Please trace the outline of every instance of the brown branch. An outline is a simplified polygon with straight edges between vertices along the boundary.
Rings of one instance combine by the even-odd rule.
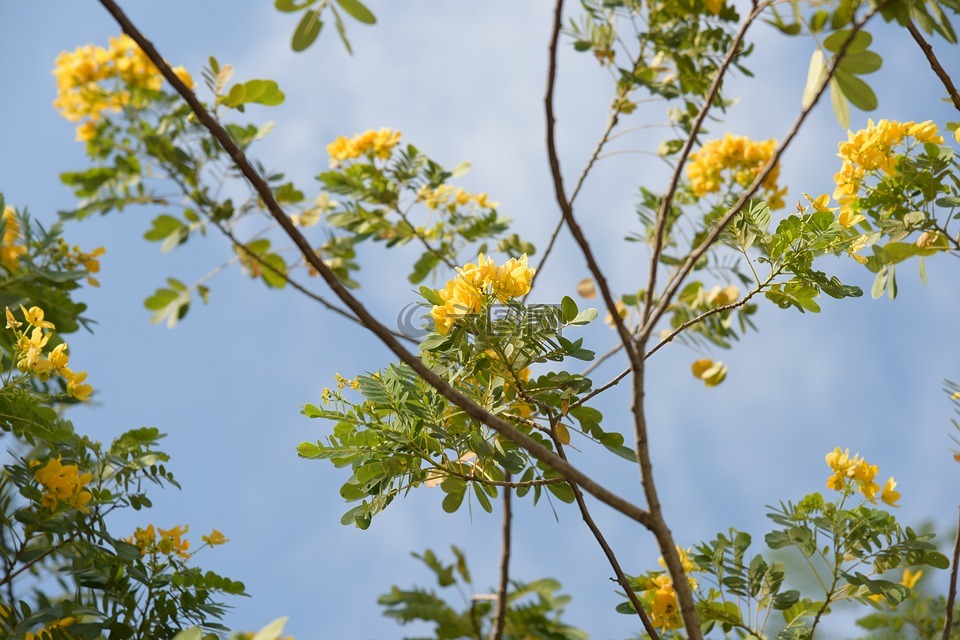
[[[507,606],[507,593],[509,581],[509,566],[511,551],[511,535],[512,513],[511,498],[512,490],[508,487],[504,490],[503,499],[503,515],[500,572],[494,619],[494,625],[490,636],[490,640],[502,640]],[[504,478],[509,482],[512,475],[507,471]]]
[[[616,581],[621,587],[637,613],[646,632],[651,640],[659,640],[659,635],[646,613],[636,593],[632,588],[615,555],[590,513],[580,489],[575,482],[569,482],[572,491],[583,520],[599,544],[616,576]],[[551,436],[558,453],[561,457],[566,458],[562,443],[557,436],[555,431],[551,429]]]
[[[719,92],[724,76],[735,58],[747,31],[768,2],[763,2],[753,8],[736,35],[725,57],[715,75],[700,109],[680,153],[659,213],[655,230],[653,250],[650,259],[650,270],[641,317],[641,325],[645,324],[651,312],[660,256],[662,250],[666,223],[679,183],[683,169],[696,141],[701,128]],[[645,342],[646,335],[641,334],[641,343]]]
[[[555,118],[553,101],[557,72],[557,51],[562,22],[563,0],[556,0],[553,29],[550,42],[546,93],[545,97],[546,135],[547,150],[557,203],[561,209],[564,221],[582,252],[591,273],[609,311],[616,325],[617,330],[630,358],[631,364],[636,367],[640,367],[641,361],[633,344],[632,336],[616,309],[616,305],[605,277],[598,265],[580,226],[574,218],[571,202],[566,195],[556,146],[555,129]]]
[[[907,24],[908,31],[924,53],[932,69],[944,86],[955,108],[960,112],[960,94],[951,79],[949,75],[942,66],[934,53],[932,46],[923,36],[912,21]]]
[[[958,522],[958,528],[954,545],[949,591],[946,605],[945,620],[942,640],[950,640],[953,614],[957,594],[958,572],[960,569],[960,522]]]
[[[612,130],[617,124],[622,106],[618,100],[616,107],[609,117],[603,133],[593,153],[585,166],[571,195],[569,202],[572,206],[584,184],[589,173],[597,161],[602,150],[610,138]],[[553,248],[564,223],[565,218],[562,214],[549,238],[547,246],[531,281],[531,290]]]
[[[569,479],[578,483],[589,493],[609,506],[647,527],[651,526],[650,514],[645,510],[610,491],[546,447],[457,392],[453,387],[422,362],[421,358],[406,350],[388,328],[374,318],[362,303],[347,290],[331,270],[317,255],[308,242],[282,210],[269,186],[225,130],[176,75],[155,48],[132,23],[113,0],[99,0],[105,9],[114,17],[124,32],[133,39],[187,103],[198,119],[211,133],[259,195],[270,213],[297,247],[308,263],[315,268],[338,297],[385,346],[444,397],[479,422],[487,425]]]

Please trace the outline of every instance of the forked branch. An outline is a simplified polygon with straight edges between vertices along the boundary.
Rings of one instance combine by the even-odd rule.
[[[196,116],[223,148],[263,201],[267,209],[304,257],[305,261],[315,269],[337,296],[388,349],[450,402],[479,422],[484,424],[528,451],[602,502],[647,527],[651,526],[650,513],[607,489],[546,447],[461,394],[422,362],[419,356],[405,349],[389,329],[373,317],[363,304],[345,288],[283,211],[269,186],[227,132],[177,76],[156,49],[142,34],[113,0],[99,0],[105,9],[112,15],[125,33],[134,40],[167,80],[188,104]]]

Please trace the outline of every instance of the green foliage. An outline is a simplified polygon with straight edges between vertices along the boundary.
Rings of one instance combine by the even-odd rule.
[[[463,552],[455,546],[451,549],[456,560],[448,566],[439,561],[432,550],[413,555],[433,571],[440,589],[456,588],[464,601],[460,609],[432,590],[419,588],[405,589],[393,586],[390,592],[379,597],[377,602],[385,608],[384,614],[402,624],[418,621],[433,624],[436,640],[484,640],[489,637],[493,623],[495,595],[476,594]],[[529,583],[512,580],[507,593],[503,640],[586,640],[588,636],[586,632],[567,625],[560,619],[570,598],[559,594],[561,583],[551,579],[542,579]],[[466,599],[467,592],[473,594]]]
[[[94,638],[171,638],[186,625],[198,625],[210,631],[223,628],[217,622],[226,611],[221,596],[244,594],[244,585],[191,565],[180,526],[163,532],[148,545],[139,532],[127,540],[112,532],[106,518],[117,509],[149,509],[148,485],[180,487],[166,466],[170,458],[158,448],[159,430],[147,427],[126,431],[107,446],[76,433],[72,424],[61,414],[66,403],[76,401],[65,394],[66,361],[56,361],[56,376],[40,365],[54,362],[54,344],[60,345],[60,335],[77,330],[84,305],[72,301],[80,279],[99,269],[94,255],[68,248],[60,237],[60,225],[46,232],[21,215],[4,221],[9,226],[20,220],[22,233],[5,235],[0,295],[8,308],[35,307],[47,312],[29,321],[24,311],[8,317],[7,325],[46,322],[52,343],[35,341],[48,352],[30,354],[21,343],[14,343],[10,326],[3,330],[0,351],[6,365],[0,395],[0,439],[6,452],[0,480],[0,635],[15,638],[44,629],[47,637]],[[8,250],[22,246],[22,253]]]

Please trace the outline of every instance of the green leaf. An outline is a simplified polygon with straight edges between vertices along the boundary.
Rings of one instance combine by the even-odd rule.
[[[303,9],[317,2],[317,0],[303,0],[299,2],[296,0],[275,0],[275,8],[282,12],[295,12]]]
[[[275,81],[255,79],[241,84],[234,84],[227,96],[220,97],[219,102],[230,108],[238,108],[247,103],[258,103],[267,106],[275,106],[284,102],[285,96]]]
[[[281,636],[286,623],[288,619],[287,617],[282,617],[273,621],[259,631],[253,636],[252,640],[275,640]]]
[[[887,267],[883,267],[878,271],[871,289],[871,295],[873,299],[877,299],[881,297],[887,285],[888,272]]]
[[[880,69],[882,65],[882,57],[871,51],[863,51],[858,53],[844,56],[840,61],[838,68],[848,73],[860,75],[872,73]]]
[[[569,323],[571,325],[580,326],[588,324],[598,317],[598,310],[594,308],[588,308],[578,313]]]
[[[203,636],[202,630],[198,627],[192,627],[194,628],[185,629],[177,633],[173,638],[173,640],[201,640]]]
[[[824,57],[821,49],[816,48],[811,56],[808,71],[807,79],[802,98],[802,107],[805,109],[810,107],[821,88],[826,74],[826,67],[824,61]]]
[[[337,0],[337,2],[344,10],[347,13],[360,22],[371,25],[376,23],[376,19],[373,13],[364,5],[358,0]]]
[[[875,94],[868,84],[859,78],[838,68],[835,74],[835,78],[840,88],[844,94],[854,106],[864,111],[871,111],[877,108],[878,102]]]
[[[570,323],[578,314],[578,308],[576,302],[568,296],[564,296],[561,301],[561,309],[564,323]]]
[[[849,105],[847,99],[843,94],[835,77],[830,79],[829,86],[831,102],[837,121],[843,129],[849,129],[850,123]]]
[[[855,54],[866,50],[872,42],[872,38],[871,34],[863,30],[859,30],[846,50],[845,55]],[[834,33],[827,37],[823,42],[823,46],[829,51],[833,53],[838,53],[841,49],[846,41],[850,36],[852,30],[842,30]]]
[[[311,10],[306,13],[299,23],[294,32],[291,45],[294,52],[301,52],[308,48],[317,38],[324,23],[320,19],[320,12],[316,10]]]

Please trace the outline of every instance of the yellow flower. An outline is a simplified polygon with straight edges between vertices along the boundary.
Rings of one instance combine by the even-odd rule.
[[[87,505],[92,498],[92,494],[84,488],[93,479],[90,473],[79,474],[78,465],[63,465],[60,457],[54,459],[50,459],[45,466],[35,472],[35,479],[43,488],[45,492],[41,499],[42,506],[54,511],[60,503],[88,514]]]
[[[724,380],[727,374],[728,368],[722,361],[714,361],[708,358],[703,358],[692,363],[691,368],[694,377],[702,380],[706,386],[711,387],[716,386]]]
[[[729,285],[721,288],[718,284],[705,294],[706,303],[712,307],[719,307],[728,305],[736,302],[739,297],[739,289],[734,285]]]
[[[188,88],[192,90],[195,88],[195,84],[189,72],[182,66],[178,66],[171,69],[174,73],[181,81]]]
[[[737,136],[727,133],[723,138],[706,142],[699,150],[691,155],[687,170],[687,176],[690,181],[690,187],[696,197],[700,198],[712,193],[719,193],[724,187],[749,186],[772,157],[777,147],[777,141],[773,139],[757,142],[743,136]],[[776,165],[763,182],[761,187],[771,209],[783,208],[786,189],[778,185],[779,165]]]
[[[11,329],[15,330],[22,326],[22,323],[16,320],[8,306],[5,310],[7,320],[6,329]]]
[[[918,570],[914,571],[909,568],[905,569],[901,580],[901,584],[912,590],[923,575],[923,570]]]
[[[896,155],[893,149],[904,142],[905,137],[913,137],[917,142],[943,144],[943,138],[939,134],[936,125],[931,121],[916,123],[911,121],[903,122],[882,119],[875,124],[871,118],[867,127],[856,132],[848,132],[848,140],[838,144],[838,155],[843,161],[841,169],[835,176],[836,187],[833,197],[842,205],[848,205],[857,199],[864,180],[868,172],[878,172],[891,175],[896,173]]]
[[[209,536],[201,536],[201,539],[211,547],[221,545],[229,542],[221,532],[215,529],[214,528]]]
[[[17,266],[20,259],[27,251],[26,247],[18,243],[21,237],[20,223],[12,207],[5,207],[2,215],[3,227],[2,239],[0,239],[0,263],[9,270]]]
[[[724,0],[704,0],[705,6],[708,12],[714,15],[718,15],[721,10],[723,6]]]
[[[532,279],[536,269],[528,267],[528,256],[524,253],[517,259],[512,258],[496,271],[496,280],[492,283],[495,296],[502,302],[508,299],[522,296],[530,291]]]
[[[367,156],[371,159],[375,158],[383,160],[389,159],[394,149],[399,142],[402,134],[387,128],[382,128],[378,131],[369,130],[350,138],[339,136],[327,146],[327,152],[330,157],[330,168],[339,168],[345,161]]]
[[[175,554],[182,558],[189,558],[190,554],[187,551],[190,545],[189,540],[183,540],[182,537],[189,531],[189,525],[183,527],[177,526],[168,530],[159,529],[160,539],[157,544],[157,550],[162,553],[169,555]]]
[[[689,549],[685,550],[678,545],[675,546],[678,553],[682,567],[685,573],[689,574],[689,573],[697,570],[695,563],[689,558]],[[658,564],[665,569],[667,568],[665,559],[661,556],[658,560]]]
[[[66,368],[59,373],[67,380],[67,394],[82,402],[88,401],[93,390],[92,386],[84,382],[87,376],[86,372],[82,371],[74,373],[70,369]]]
[[[624,303],[620,300],[615,300],[615,309],[621,320],[626,320],[628,313],[628,309]],[[615,328],[616,326],[613,315],[609,312],[605,316],[604,320],[605,324]]]
[[[883,487],[881,498],[883,502],[890,506],[900,506],[896,504],[901,499],[901,494],[894,489],[897,485],[893,477],[890,477]]]
[[[25,318],[26,322],[37,329],[47,328],[51,329],[55,329],[55,325],[50,322],[44,320],[44,311],[37,306],[31,307],[28,311],[21,303],[20,308]]]
[[[156,532],[152,524],[145,529],[141,528],[137,528],[132,536],[126,539],[126,541],[137,546],[141,550],[141,554],[145,555],[154,551],[156,540]]]

